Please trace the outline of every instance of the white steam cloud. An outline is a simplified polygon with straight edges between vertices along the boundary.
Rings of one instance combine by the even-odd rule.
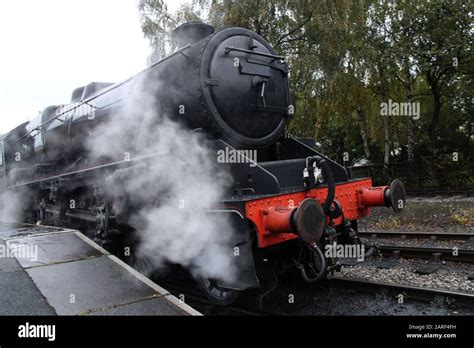
[[[21,193],[17,192],[9,191],[5,191],[0,194],[0,222],[7,223],[17,223],[22,222],[23,214],[22,208],[24,204],[24,198]]]
[[[231,239],[233,233],[224,217],[208,212],[214,202],[219,202],[230,177],[217,168],[215,151],[208,147],[201,134],[191,131],[179,122],[170,119],[157,103],[156,93],[162,88],[169,88],[149,79],[145,80],[136,78],[131,89],[126,92],[125,103],[117,114],[93,132],[89,146],[91,153],[96,156],[111,155],[128,157],[132,160],[145,154],[162,153],[147,164],[141,166],[133,171],[133,175],[127,175],[112,187],[119,195],[126,196],[134,207],[128,221],[136,231],[139,239],[138,257],[147,261],[141,264],[151,264],[151,268],[158,269],[170,262],[182,265],[188,269],[196,276],[232,281],[236,273]]]

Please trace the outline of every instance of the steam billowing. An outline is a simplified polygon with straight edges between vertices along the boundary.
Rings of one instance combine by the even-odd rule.
[[[22,210],[20,209],[24,204],[22,197],[22,195],[18,192],[9,191],[5,191],[0,194],[0,222],[9,223],[15,223],[22,222],[23,217],[22,214]]]
[[[120,112],[116,113],[104,124],[94,131],[89,147],[91,154],[98,157],[106,155],[132,160],[142,155],[159,154],[150,161],[148,165],[140,165],[111,185],[116,194],[125,198],[134,209],[129,221],[136,230],[140,243],[136,257],[147,262],[139,263],[151,265],[146,271],[162,267],[168,262],[180,264],[189,269],[194,275],[232,281],[235,274],[231,241],[232,232],[223,217],[206,212],[214,202],[220,201],[229,176],[217,169],[215,152],[207,147],[200,134],[183,127],[181,123],[171,119],[160,107],[156,97],[161,88],[168,88],[149,78],[136,78],[132,87],[125,96]]]

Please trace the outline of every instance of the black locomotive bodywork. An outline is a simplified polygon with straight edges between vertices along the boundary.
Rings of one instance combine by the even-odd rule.
[[[293,112],[288,81],[288,66],[266,41],[255,33],[242,28],[230,28],[214,33],[212,27],[199,23],[188,23],[176,29],[174,34],[179,50],[120,84],[93,83],[73,91],[70,105],[49,106],[36,118],[17,127],[2,138],[1,174],[4,189],[29,192],[31,204],[25,208],[29,220],[66,225],[86,231],[97,241],[105,245],[116,237],[125,238],[119,219],[111,210],[115,199],[107,183],[115,183],[125,175],[132,175],[136,164],[155,161],[155,156],[142,156],[140,128],[143,124],[143,114],[131,112],[127,117],[136,117],[136,126],[129,129],[130,149],[135,155],[130,161],[119,158],[91,158],[86,147],[91,131],[122,114],[127,101],[137,90],[150,96],[162,115],[181,123],[191,130],[201,129],[214,150],[256,150],[255,162],[225,164],[234,181],[219,207],[209,212],[229,214],[234,228],[240,232],[235,238],[234,245],[239,245],[243,256],[239,258],[240,277],[232,284],[199,279],[206,294],[220,303],[230,303],[237,290],[262,287],[273,287],[267,280],[277,267],[268,263],[296,260],[294,264],[305,280],[316,281],[327,273],[340,267],[335,260],[329,262],[321,253],[323,246],[338,241],[346,243],[360,243],[357,236],[357,219],[367,214],[369,206],[392,205],[405,200],[403,186],[397,181],[389,187],[373,188],[370,180],[351,180],[345,168],[283,132]],[[81,197],[79,205],[73,208],[67,205],[72,192]],[[313,265],[316,258],[320,258],[320,265]],[[212,293],[217,287],[218,295]]]
[[[5,138],[5,143],[15,145],[7,150],[7,154],[19,151],[23,157],[16,168],[52,163],[73,164],[83,153],[89,131],[122,111],[129,97],[145,84],[149,90],[144,92],[154,96],[162,114],[186,124],[191,129],[201,128],[213,137],[222,139],[236,148],[260,148],[275,142],[281,135],[292,109],[290,102],[287,64],[280,59],[266,41],[253,32],[240,28],[229,28],[195,42],[189,42],[173,54],[154,64],[137,75],[119,84],[92,83],[73,92],[70,105],[49,106],[33,120],[18,127]],[[188,31],[193,32],[205,24],[193,23],[180,28],[181,36],[189,37]],[[137,116],[137,127],[133,131],[139,132],[141,114]],[[130,134],[130,139],[135,139],[139,144],[138,134]]]

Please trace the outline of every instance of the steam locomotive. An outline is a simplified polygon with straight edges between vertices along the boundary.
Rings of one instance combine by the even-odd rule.
[[[334,243],[360,245],[357,222],[375,206],[391,206],[397,213],[405,207],[404,185],[397,179],[388,186],[374,187],[370,178],[354,180],[344,167],[285,133],[285,127],[294,112],[290,97],[288,65],[263,38],[251,31],[241,28],[228,28],[215,33],[211,25],[193,22],[184,24],[172,31],[177,50],[133,77],[119,84],[93,83],[73,90],[71,104],[49,106],[32,121],[23,123],[1,138],[0,176],[3,192],[19,192],[28,203],[24,208],[24,219],[78,228],[103,245],[126,238],[128,222],[116,210],[118,198],[113,195],[114,187],[107,187],[111,177],[122,176],[139,163],[152,164],[156,159],[154,154],[143,155],[138,145],[132,159],[89,158],[85,144],[92,130],[116,117],[135,88],[138,79],[146,85],[159,80],[159,88],[150,91],[164,113],[191,130],[200,130],[215,151],[255,151],[256,159],[224,164],[232,177],[232,184],[223,200],[208,210],[210,214],[224,214],[236,232],[232,245],[239,247],[238,276],[234,282],[203,278],[197,279],[203,292],[218,304],[232,303],[240,292],[247,289],[260,289],[261,296],[274,286],[280,273],[289,271],[298,272],[306,282],[316,282],[340,267],[337,258],[324,255],[325,247]],[[130,129],[130,139],[137,137],[143,124],[138,116],[135,128]],[[74,206],[69,205],[72,194],[76,199]]]

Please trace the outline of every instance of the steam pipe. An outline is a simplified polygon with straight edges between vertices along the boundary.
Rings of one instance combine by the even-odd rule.
[[[334,199],[335,193],[335,183],[333,175],[330,169],[329,165],[325,159],[320,156],[314,156],[307,158],[307,168],[308,174],[307,185],[308,189],[311,178],[314,177],[314,166],[313,168],[314,162],[320,168],[321,168],[328,187],[328,191],[326,199],[323,205],[323,209],[326,215],[330,215],[330,208]]]

